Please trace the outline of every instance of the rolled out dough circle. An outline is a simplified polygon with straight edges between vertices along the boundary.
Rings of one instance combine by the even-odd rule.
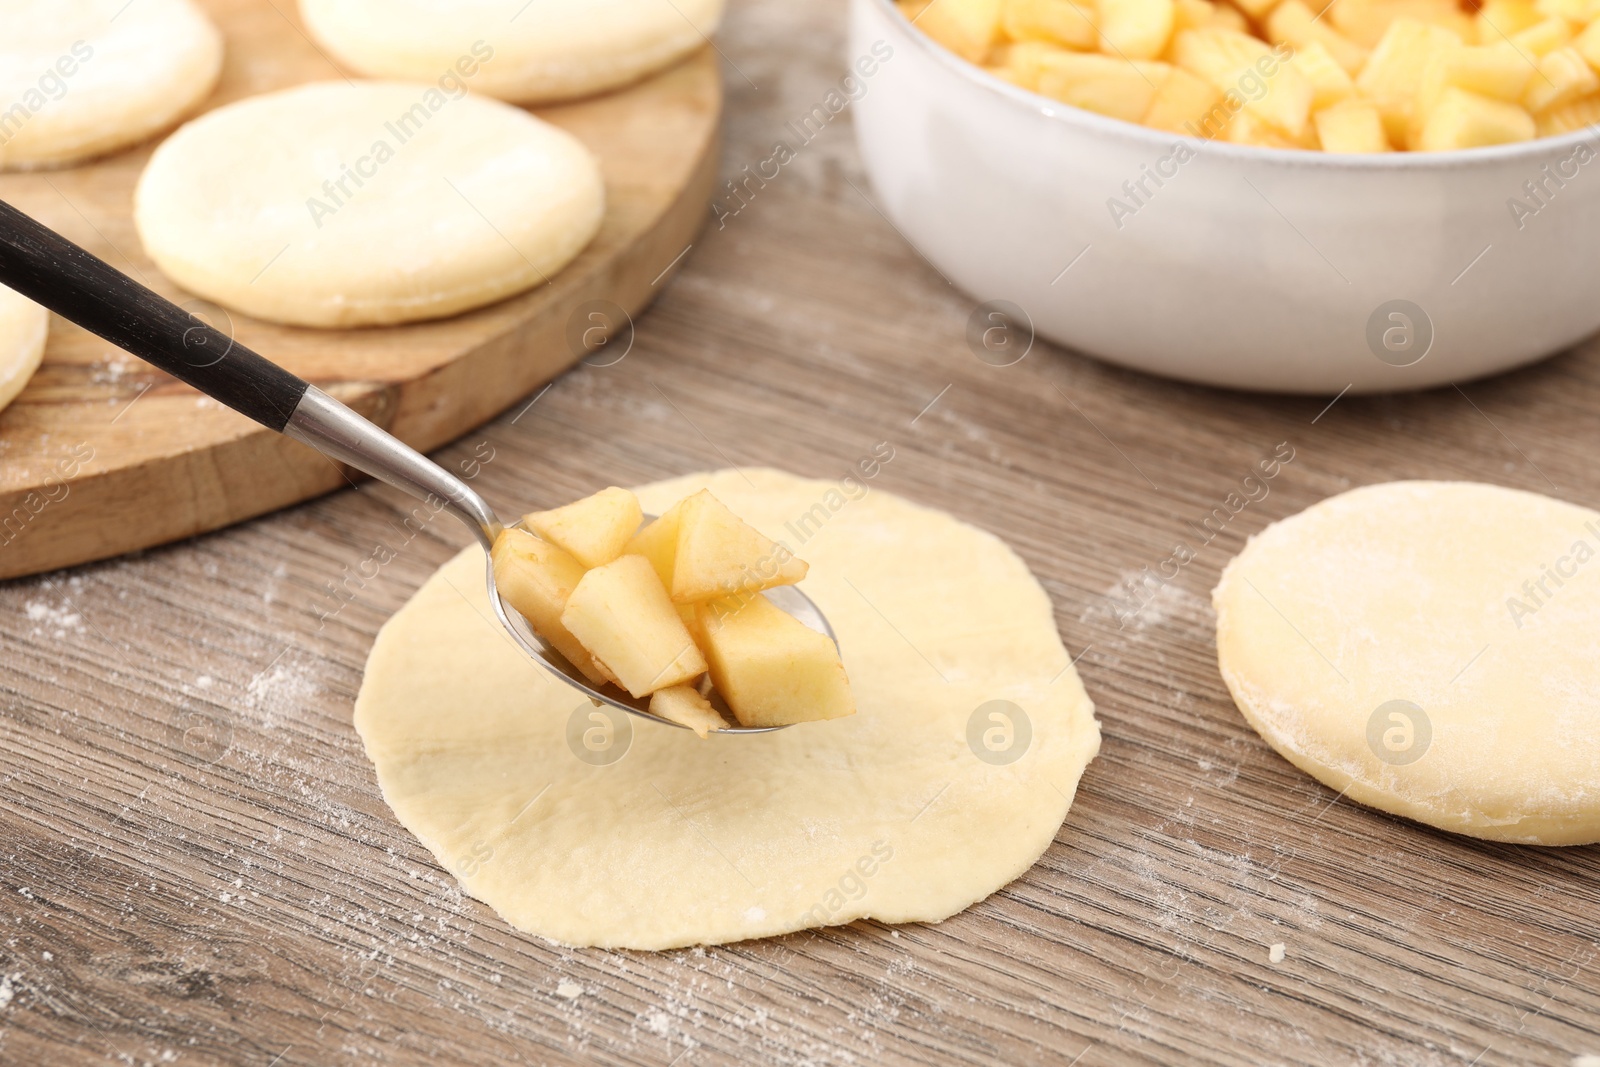
[[[1220,671],[1242,712],[1268,743],[1297,766],[1356,801],[1446,830],[1492,840],[1552,845],[1600,841],[1600,513],[1528,492],[1471,483],[1401,482],[1370,486],[1333,497],[1258,534],[1226,569],[1215,593]]]
[[[944,920],[1026,872],[1053,840],[1100,737],[1091,706],[1056,632],[1050,601],[1019,558],[995,537],[875,489],[853,500],[839,484],[755,469],[685,477],[641,489],[643,508],[652,514],[705,487],[767,535],[785,541],[812,565],[804,586],[836,628],[860,712],[853,717],[760,735],[699,740],[693,733],[631,719],[631,744],[614,763],[597,762],[580,741],[593,705],[528,661],[499,630],[487,604],[482,550],[468,549],[444,566],[382,629],[368,662],[354,717],[389,806],[464,888],[522,930],[565,944],[655,950],[768,936],[868,917],[894,923]],[[1027,731],[984,717],[993,742],[969,747],[969,723],[980,706],[1009,700],[1027,717]],[[995,759],[990,751],[1028,733],[1021,758]]]
[[[5,408],[20,394],[40,365],[47,340],[49,315],[46,309],[4,286],[0,286],[0,409]]]
[[[496,301],[544,282],[577,256],[598,231],[604,210],[604,185],[596,160],[575,137],[515,107],[462,92],[453,97],[431,84],[326,81],[250,98],[212,111],[184,126],[156,150],[135,191],[135,220],[145,248],[165,274],[190,291],[259,318],[324,328],[380,325],[443,317]]]
[[[455,72],[474,91],[526,105],[567,100],[624,86],[664,68],[706,45],[720,22],[725,0],[300,0],[301,16],[311,34],[343,64],[367,76],[432,81]]]
[[[211,93],[222,67],[222,35],[191,0],[9,0],[0,16],[0,169],[27,169],[68,165],[139,142],[174,123]]]

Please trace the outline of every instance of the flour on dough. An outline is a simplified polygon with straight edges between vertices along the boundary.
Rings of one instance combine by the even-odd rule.
[[[1215,593],[1220,671],[1243,714],[1270,745],[1303,770],[1358,802],[1454,832],[1495,840],[1552,845],[1600,841],[1600,513],[1535,494],[1471,483],[1402,482],[1370,486],[1331,498],[1262,532],[1229,564]]]
[[[0,285],[0,409],[6,407],[19,395],[40,365],[47,340],[49,315],[45,308]]]
[[[343,81],[311,84],[251,98],[215,110],[181,128],[156,151],[135,189],[135,221],[145,248],[164,273],[187,290],[259,318],[305,326],[342,327],[390,324],[448,316],[503,299],[549,280],[581,252],[598,231],[604,211],[604,186],[597,161],[575,137],[513,106],[464,93],[448,94],[431,84]]]
[[[355,719],[386,799],[400,820],[470,892],[522,930],[568,945],[656,950],[769,936],[869,917],[892,923],[941,920],[982,899],[1027,871],[1057,835],[1083,770],[1100,746],[1093,710],[1056,632],[1050,600],[1017,556],[992,535],[877,490],[852,500],[841,485],[752,468],[679,478],[638,491],[646,512],[658,513],[701,487],[812,564],[802,588],[821,606],[837,632],[859,711],[853,718],[797,726],[771,734],[710,738],[620,715],[621,731],[578,694],[527,660],[500,631],[487,605],[482,549],[469,549],[444,566],[379,633],[357,701]]]
[[[217,82],[224,54],[221,34],[191,0],[9,0],[0,11],[0,170],[65,166],[137,143],[172,125],[207,97]]]
[[[311,34],[344,65],[367,76],[431,81],[455,75],[476,92],[524,104],[568,100],[624,86],[671,65],[708,44],[720,21],[725,0],[300,0],[301,16]]]

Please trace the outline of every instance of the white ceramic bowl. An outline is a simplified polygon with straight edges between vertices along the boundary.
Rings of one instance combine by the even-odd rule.
[[[865,165],[885,214],[938,270],[979,302],[1008,301],[1022,310],[1040,335],[1067,347],[1156,374],[1223,386],[1303,393],[1367,392],[1428,387],[1496,372],[1555,353],[1600,329],[1600,148],[1592,131],[1514,145],[1458,152],[1348,156],[1246,147],[1176,136],[1086,112],[1016,88],[943,50],[902,18],[889,0],[851,0],[850,60],[893,49],[864,84],[853,112]],[[1123,183],[1142,180],[1149,195],[1130,196]],[[1182,142],[1195,156],[1179,165],[1172,152]],[[1531,200],[1525,182],[1543,183],[1546,193]],[[1124,204],[1114,220],[1110,199]]]

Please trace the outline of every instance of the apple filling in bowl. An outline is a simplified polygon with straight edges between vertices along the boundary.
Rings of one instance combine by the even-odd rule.
[[[1455,150],[1516,142],[1577,131],[1600,121],[1600,2],[1593,0],[1115,0],[897,0],[900,9],[917,27],[953,53],[1020,87],[1087,110],[1170,132],[1240,144],[1346,153]]]
[[[771,604],[761,590],[799,583],[808,565],[737,517],[707,490],[686,498],[646,525],[638,499],[626,489],[610,488],[562,508],[530,514],[496,539],[492,555],[497,587],[505,600],[526,618],[537,634],[596,686],[616,685],[636,698],[650,697],[650,713],[693,730],[703,738],[729,725],[709,699],[714,691],[741,727],[775,727],[852,715],[856,709],[835,643]]]

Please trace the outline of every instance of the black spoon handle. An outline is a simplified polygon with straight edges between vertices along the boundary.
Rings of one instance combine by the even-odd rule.
[[[0,283],[148,362],[272,430],[287,435],[421,499],[441,501],[490,548],[502,526],[491,508],[464,482],[330,396],[249,349],[0,200]]]
[[[0,283],[166,372],[274,431],[282,432],[309,388],[308,383],[240,344],[202,320],[145,287],[4,201],[0,201]]]

